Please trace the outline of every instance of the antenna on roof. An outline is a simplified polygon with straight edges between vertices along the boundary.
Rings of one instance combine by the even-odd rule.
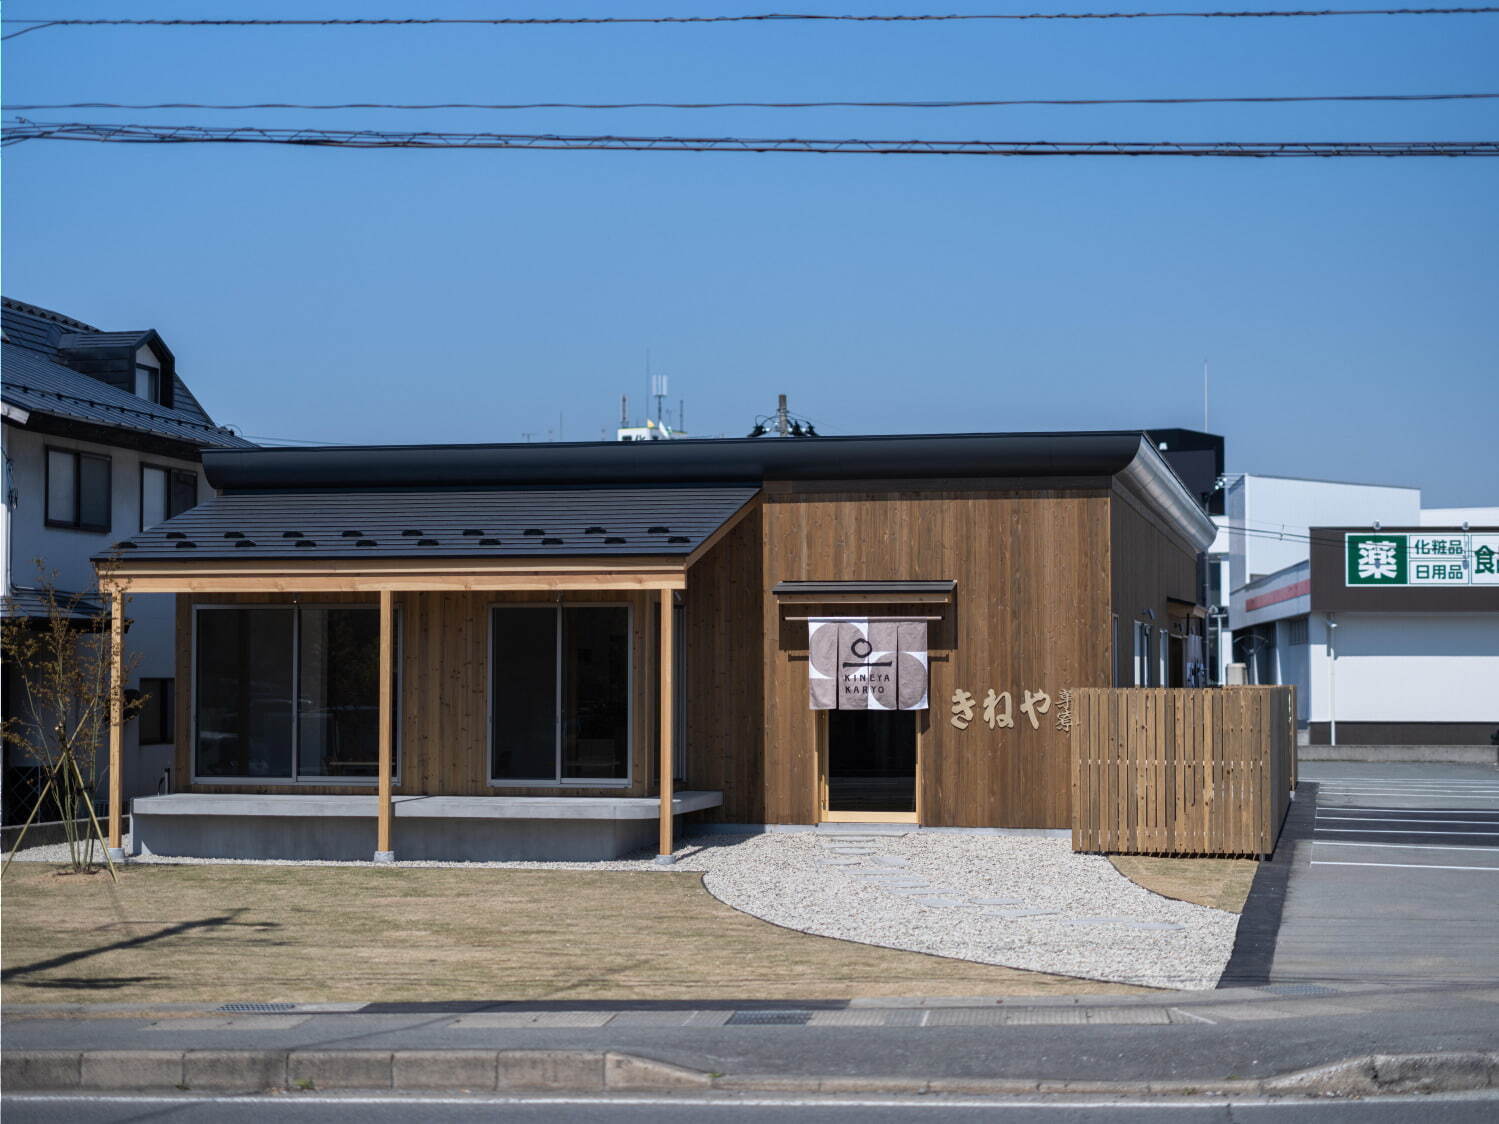
[[[621,410],[620,421],[621,427],[628,426],[629,422],[628,417],[628,395],[621,395]]]
[[[656,400],[656,421],[658,425],[662,424],[664,399],[668,392],[668,380],[666,375],[654,375],[652,379],[652,395]]]

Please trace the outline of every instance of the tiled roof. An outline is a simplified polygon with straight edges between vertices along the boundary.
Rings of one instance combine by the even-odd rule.
[[[225,448],[255,448],[255,443],[201,420],[202,416],[194,411],[161,407],[133,394],[46,359],[33,350],[7,341],[3,346],[3,384],[0,388],[5,403],[28,410],[100,425],[113,426],[198,445]]]
[[[516,557],[688,555],[753,498],[759,489],[745,486],[661,486],[375,492],[232,493],[215,498],[122,543],[95,558],[187,560],[209,558]]]

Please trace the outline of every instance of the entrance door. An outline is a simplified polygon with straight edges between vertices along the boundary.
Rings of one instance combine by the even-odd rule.
[[[825,710],[827,718],[827,737],[824,820],[845,822],[876,821],[916,822],[916,711]]]

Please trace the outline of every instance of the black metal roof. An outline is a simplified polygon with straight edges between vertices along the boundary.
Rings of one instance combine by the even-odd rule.
[[[0,617],[38,620],[50,619],[54,604],[62,617],[74,625],[96,623],[104,617],[106,610],[100,602],[75,592],[54,590],[49,594],[47,590],[33,587],[13,587],[7,597],[0,601]]]
[[[57,349],[61,351],[81,349],[126,347],[137,348],[152,340],[159,339],[153,330],[135,330],[133,331],[107,332],[96,331],[63,333],[57,341]]]
[[[35,350],[8,341],[0,346],[3,357],[3,385],[0,390],[4,402],[22,409],[95,424],[122,428],[201,446],[255,448],[254,443],[228,430],[199,419],[206,416],[194,411],[164,407],[102,381],[49,360]]]
[[[1121,472],[1140,453],[1142,431],[821,437],[804,439],[729,439],[539,444],[330,447],[206,453],[203,464],[211,485],[224,490],[358,489],[511,486],[520,484],[755,483],[768,479],[967,478],[994,476],[1102,477]]]
[[[93,326],[51,310],[28,304],[9,297],[0,297],[0,326],[6,340],[49,356],[54,355],[61,336],[70,332],[97,332]]]
[[[651,555],[688,555],[757,494],[753,486],[684,486],[370,492],[239,493],[217,497],[95,556],[96,560],[309,558],[408,557],[532,557]]]
[[[8,297],[0,297],[0,324],[6,342],[33,352],[46,360],[56,361],[67,340],[70,355],[82,358],[101,348],[129,350],[149,341],[166,359],[166,367],[171,369],[170,413],[187,421],[218,428],[177,372],[169,349],[156,331],[151,329],[106,333],[92,325],[50,310]],[[89,377],[108,385],[112,381],[96,371],[81,370]],[[130,385],[119,387],[129,393],[133,390],[133,374]]]

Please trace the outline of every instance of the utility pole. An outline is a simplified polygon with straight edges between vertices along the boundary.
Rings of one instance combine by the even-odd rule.
[[[778,400],[776,426],[778,436],[783,437],[789,436],[789,423],[787,401],[787,394],[778,394]]]

